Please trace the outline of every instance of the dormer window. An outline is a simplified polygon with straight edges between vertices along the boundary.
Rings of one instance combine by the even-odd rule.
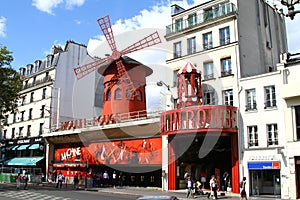
[[[22,67],[19,69],[19,72],[21,76],[25,76],[26,70],[26,68]]]
[[[48,55],[46,59],[46,67],[50,67],[52,65],[53,55]]]
[[[37,72],[39,70],[41,62],[40,60],[36,60],[34,64],[34,72]]]
[[[27,76],[31,75],[33,72],[34,66],[32,64],[28,64],[27,67]]]

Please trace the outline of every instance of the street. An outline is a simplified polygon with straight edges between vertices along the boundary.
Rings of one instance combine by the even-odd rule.
[[[1,184],[0,187],[0,200],[22,199],[35,200],[86,200],[118,200],[132,200],[137,198],[139,196],[129,195],[123,195],[111,193],[105,193],[89,191],[81,190],[59,189],[48,187],[34,187],[32,186],[27,190],[22,189],[18,190],[15,187],[15,185],[11,185]]]
[[[28,190],[24,190],[22,185],[20,190],[17,190],[15,184],[4,183],[0,183],[0,200],[24,199],[31,200],[97,200],[134,200],[141,196],[176,196],[180,200],[186,199],[186,195],[185,191],[163,191],[152,188],[136,187],[126,187],[114,189],[112,187],[102,188],[93,188],[74,190],[73,185],[63,185],[62,189],[55,188],[55,185],[38,185],[29,184]],[[275,200],[280,200],[280,197],[276,196],[254,196],[247,198],[254,200],[270,200],[270,197]],[[217,199],[236,200],[240,199],[239,194],[227,194],[224,196],[220,195]],[[207,195],[198,195],[195,199],[207,200]]]

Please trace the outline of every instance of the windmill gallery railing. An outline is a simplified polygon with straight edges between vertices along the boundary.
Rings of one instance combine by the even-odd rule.
[[[143,120],[148,119],[159,118],[160,114],[164,111],[162,109],[161,110],[157,110],[152,112],[148,112],[145,110],[138,111],[132,112],[115,114],[107,116],[93,117],[95,118],[89,119],[75,119],[61,123],[61,128],[57,131],[62,131],[75,129],[91,127],[102,126],[110,124],[123,123],[133,121]]]

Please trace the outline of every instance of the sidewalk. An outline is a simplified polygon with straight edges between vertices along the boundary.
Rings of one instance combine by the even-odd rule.
[[[113,187],[98,188],[90,187],[85,188],[84,186],[80,186],[79,189],[80,191],[93,192],[112,193],[124,195],[143,196],[175,196],[180,200],[187,200],[186,196],[187,192],[186,189],[168,191],[164,191],[163,192],[161,188],[149,187],[134,187],[130,186],[118,187],[114,189]],[[50,184],[46,183],[42,183],[37,185],[35,184],[29,184],[28,188],[41,189],[57,190],[56,185],[56,183]],[[218,199],[239,200],[240,198],[239,194],[231,193],[227,193],[223,195],[222,196],[219,192],[218,195]],[[73,184],[63,184],[63,186],[61,190],[66,190],[70,191],[75,190]],[[279,199],[281,198],[269,197],[250,197],[250,199],[257,199],[261,200],[265,199],[267,200],[274,199]],[[2,185],[7,185],[7,186],[15,188],[15,184],[11,183],[0,183],[0,187]],[[202,195],[196,196],[195,200],[196,199],[207,199],[207,195],[205,194],[206,195]],[[208,189],[207,191],[204,192],[208,192]]]

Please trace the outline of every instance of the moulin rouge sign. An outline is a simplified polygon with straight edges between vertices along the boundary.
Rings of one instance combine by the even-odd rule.
[[[81,147],[76,147],[78,148],[69,148],[64,152],[60,154],[60,160],[63,161],[68,160],[66,159],[76,158],[81,155]]]
[[[176,133],[178,131],[202,131],[200,130],[206,131],[209,129],[213,130],[218,129],[230,129],[234,132],[238,131],[237,130],[236,117],[237,112],[237,108],[232,106],[205,106],[199,105],[201,106],[196,106],[181,108],[182,109],[172,110],[168,111],[161,114],[161,125],[160,127],[161,133],[166,134]]]

